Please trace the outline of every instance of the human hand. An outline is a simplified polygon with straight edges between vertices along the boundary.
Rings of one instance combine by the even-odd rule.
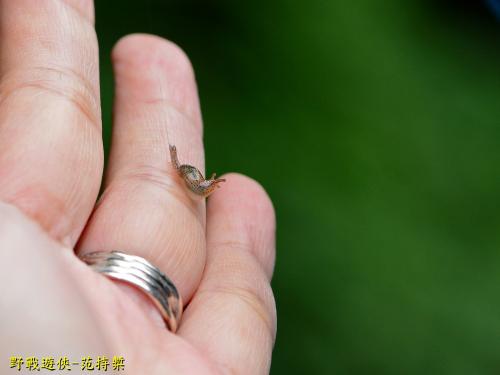
[[[268,372],[276,326],[276,312],[270,284],[274,261],[274,213],[271,202],[261,187],[249,178],[235,174],[226,175],[227,182],[206,201],[193,201],[169,161],[168,142],[176,145],[183,160],[204,170],[201,117],[192,67],[184,53],[173,44],[154,36],[132,35],[119,41],[112,53],[116,81],[112,146],[102,196],[95,207],[103,169],[97,42],[93,24],[93,3],[89,0],[0,0],[0,201],[0,249],[0,333],[1,373],[12,373],[6,364],[13,355],[67,356],[74,362],[85,356],[118,355],[125,357],[125,372],[131,374],[263,374]],[[166,329],[156,309],[142,293],[128,285],[113,281],[93,271],[76,257],[76,253],[117,250],[144,257],[161,269],[176,284],[186,306],[178,332],[174,334]],[[72,366],[73,374],[81,368]]]

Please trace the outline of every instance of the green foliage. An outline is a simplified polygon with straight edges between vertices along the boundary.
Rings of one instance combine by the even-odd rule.
[[[408,0],[362,1],[257,1],[97,0],[97,27],[101,46],[103,107],[107,143],[111,121],[112,75],[109,59],[110,48],[120,36],[133,32],[157,33],[180,44],[191,57],[196,71],[204,115],[208,170],[243,172],[261,182],[274,200],[278,219],[278,247],[274,285],[280,317],[272,374],[497,374],[500,370],[500,67],[499,25],[476,5],[467,9],[466,2]]]

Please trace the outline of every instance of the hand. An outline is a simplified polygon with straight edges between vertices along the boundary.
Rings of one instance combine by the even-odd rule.
[[[68,356],[71,361],[80,361],[83,356],[118,355],[125,357],[125,372],[129,374],[263,374],[268,372],[276,327],[275,306],[270,284],[274,261],[274,214],[271,202],[261,187],[249,178],[235,174],[226,175],[227,182],[207,200],[193,201],[170,163],[168,143],[176,144],[181,160],[204,170],[201,117],[193,73],[187,56],[173,44],[155,36],[131,35],[119,41],[112,53],[116,81],[113,136],[103,195],[95,206],[101,182],[103,163],[98,68],[98,51],[93,22],[93,3],[89,0],[0,0],[0,201],[0,296],[0,358],[2,373],[12,373],[4,366],[11,356]],[[130,286],[113,281],[93,271],[75,256],[73,248],[78,252],[118,250],[146,258],[158,267],[174,282],[187,306],[177,334],[168,332],[155,308],[143,294]],[[73,373],[78,372],[80,366],[72,366]]]

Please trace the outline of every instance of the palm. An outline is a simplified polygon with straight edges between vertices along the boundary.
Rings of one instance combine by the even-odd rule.
[[[97,327],[106,327],[107,330],[100,332],[102,341],[111,341],[113,347],[105,349],[109,358],[115,355],[123,356],[126,361],[126,369],[128,373],[133,374],[145,373],[150,374],[212,374],[220,370],[220,366],[210,360],[210,355],[198,349],[182,337],[173,334],[162,328],[163,322],[155,315],[156,311],[150,307],[147,299],[141,300],[142,295],[131,296],[126,286],[120,287],[92,272],[87,268],[76,265],[77,268],[81,268],[81,289],[90,297],[88,309],[95,312],[98,321],[88,323]],[[131,298],[139,298],[139,303],[126,303],[128,308],[124,309],[113,301],[127,301]],[[150,313],[153,319],[147,319]],[[75,262],[79,263],[76,257]]]
[[[269,284],[274,262],[274,214],[272,205],[260,185],[245,177],[231,173],[222,189],[211,196],[208,201],[191,199],[171,164],[168,154],[169,142],[176,145],[181,159],[203,170],[202,124],[195,81],[188,59],[178,47],[160,38],[143,35],[128,36],[118,43],[113,52],[116,84],[112,146],[105,176],[104,192],[95,206],[103,172],[97,46],[93,24],[92,0],[0,0],[1,27],[0,94],[0,199],[10,205],[0,205],[0,222],[11,228],[0,232],[2,264],[10,264],[8,270],[0,274],[3,322],[0,352],[52,353],[56,355],[124,355],[129,373],[215,373],[228,371],[256,374],[268,372],[275,328],[275,306]],[[162,326],[155,309],[142,293],[129,286],[112,281],[88,268],[73,254],[97,250],[106,251],[118,250],[146,258],[162,270],[176,285],[187,306],[177,334],[170,333]],[[28,294],[35,300],[36,311],[19,296]],[[24,215],[38,223],[39,227],[30,222]],[[9,206],[17,206],[23,214]]]

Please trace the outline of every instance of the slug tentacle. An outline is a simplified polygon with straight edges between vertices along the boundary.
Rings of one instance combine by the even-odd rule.
[[[179,162],[178,160],[176,146],[172,145],[169,145],[170,154],[171,158],[171,161],[175,169],[179,170]]]

